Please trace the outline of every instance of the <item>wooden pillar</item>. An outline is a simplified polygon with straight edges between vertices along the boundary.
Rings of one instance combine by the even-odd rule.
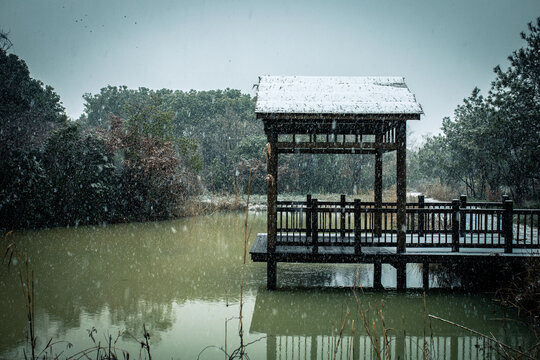
[[[405,291],[407,286],[406,281],[406,263],[404,262],[400,262],[396,264],[397,282],[397,290],[400,291]]]
[[[397,252],[402,253],[406,251],[405,245],[406,239],[406,162],[406,121],[399,121],[396,126],[396,137],[397,153],[396,162],[397,208]]]
[[[378,149],[375,154],[375,158],[374,191],[374,197],[375,207],[378,209],[382,208],[382,187],[383,183],[382,179],[383,159],[383,154],[381,149]],[[381,211],[376,211],[374,215],[375,217],[374,222],[375,236],[380,238],[382,231]],[[383,136],[382,134],[377,134],[374,141],[378,144],[382,144]]]
[[[423,286],[423,290],[426,291],[429,289],[429,263],[423,263],[422,266],[422,272]]]
[[[277,133],[272,128],[267,134],[269,146],[269,150],[267,162],[267,248],[267,287],[270,291],[276,288],[277,278],[277,264],[275,255],[277,238],[277,191],[278,169]]]
[[[374,266],[373,287],[376,289],[382,289],[382,280],[381,282],[382,274],[382,264],[379,259],[374,262]]]

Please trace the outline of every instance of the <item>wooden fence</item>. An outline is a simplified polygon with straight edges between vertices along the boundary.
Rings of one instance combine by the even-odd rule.
[[[512,200],[505,198],[500,202],[468,202],[465,196],[450,202],[425,202],[423,196],[419,196],[417,202],[408,202],[406,206],[406,247],[451,247],[456,253],[461,248],[503,248],[508,253],[517,248],[540,249],[540,236],[538,230],[540,215],[540,209],[514,209]],[[319,246],[353,246],[359,254],[362,246],[397,246],[397,202],[383,202],[379,208],[374,202],[348,201],[343,194],[338,202],[319,201],[308,195],[306,201],[277,201],[277,244],[294,246],[299,245],[311,245],[316,253]]]

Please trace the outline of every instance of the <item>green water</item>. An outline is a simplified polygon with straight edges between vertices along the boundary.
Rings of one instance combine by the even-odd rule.
[[[69,341],[74,346],[68,349],[64,341],[53,346],[53,353],[72,354],[94,346],[88,332],[93,328],[96,341],[104,345],[110,335],[113,341],[121,334],[115,346],[130,352],[133,358],[139,358],[140,345],[133,338],[142,339],[143,323],[149,329],[152,358],[196,359],[202,350],[201,359],[224,359],[226,355],[219,348],[232,352],[239,344],[239,295],[243,249],[243,213],[226,213],[161,222],[19,232],[12,237],[20,254],[27,254],[35,279],[35,325],[40,351],[49,339]],[[437,358],[461,359],[490,357],[493,350],[485,343],[466,331],[435,321],[424,321],[423,295],[419,292],[400,294],[393,292],[358,292],[358,304],[350,287],[356,282],[370,285],[373,267],[366,265],[324,265],[278,264],[278,291],[265,291],[266,264],[250,262],[248,253],[245,282],[244,315],[245,343],[256,341],[245,349],[251,359],[340,359],[376,357],[372,341],[395,358],[423,358],[424,334],[429,351]],[[505,343],[527,347],[531,341],[529,331],[512,312],[506,311],[485,296],[433,291],[427,295],[427,312],[457,322],[486,334],[492,333]],[[24,299],[15,265],[9,271],[5,265],[0,269],[0,358],[21,358],[26,347],[27,324]],[[248,250],[257,232],[265,232],[266,214],[250,213]],[[408,286],[419,286],[421,282],[419,270],[411,265],[408,269]],[[390,267],[383,267],[383,285],[395,286],[395,274]],[[370,338],[363,324],[362,312],[372,335],[374,320],[378,335]],[[388,344],[384,343],[381,317],[375,312],[382,309]],[[20,255],[15,261],[18,265],[23,263]],[[343,323],[343,334],[337,336]],[[351,314],[344,323],[347,311]]]

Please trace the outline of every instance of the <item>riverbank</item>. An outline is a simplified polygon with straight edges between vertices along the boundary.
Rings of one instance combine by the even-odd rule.
[[[205,215],[223,211],[236,211],[245,210],[248,195],[205,194],[200,196],[194,197],[187,201],[178,215],[178,217]],[[248,208],[250,212],[259,212],[267,210],[267,199],[266,194],[252,194],[249,198]],[[315,198],[321,201],[339,201],[341,194],[335,193],[325,193],[321,194],[312,194],[312,198]],[[306,201],[306,194],[291,194],[279,194],[279,201]],[[359,198],[363,201],[373,201],[373,192],[367,192],[363,194],[346,195],[348,199],[355,199]],[[395,201],[395,191],[391,189],[384,192],[383,197],[384,201]],[[416,201],[421,192],[412,191],[407,193],[407,201],[412,202]],[[438,200],[431,198],[426,198],[425,202],[438,202]]]

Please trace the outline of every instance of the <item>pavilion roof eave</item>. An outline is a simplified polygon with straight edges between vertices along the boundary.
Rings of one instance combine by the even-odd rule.
[[[292,113],[270,112],[272,113],[264,112],[256,112],[257,119],[266,120],[311,120],[309,121],[318,120],[341,120],[345,121],[349,120],[358,121],[363,121],[367,120],[374,121],[397,120],[420,120],[421,113],[376,113],[370,114],[354,113],[350,114],[342,113]]]

